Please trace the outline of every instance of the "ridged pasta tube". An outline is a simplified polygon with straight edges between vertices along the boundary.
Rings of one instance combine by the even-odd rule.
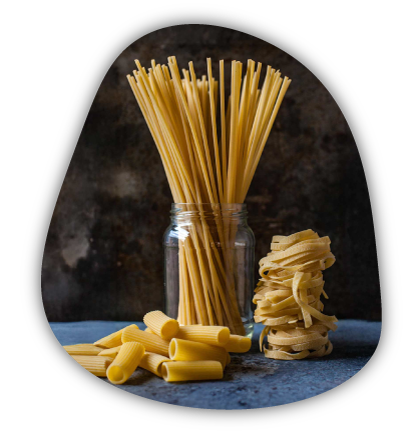
[[[221,326],[212,326],[190,325],[180,326],[178,333],[176,334],[176,338],[181,339],[204,343],[217,346],[224,346],[228,342],[230,334],[229,328]]]
[[[142,343],[147,351],[162,355],[168,357],[169,343],[168,341],[164,340],[157,335],[140,330],[137,328],[128,327],[124,329],[121,338],[123,343],[130,342],[137,342]]]
[[[92,356],[76,355],[72,355],[72,358],[87,370],[96,376],[102,377],[106,377],[106,371],[109,365],[113,362],[113,358],[109,357],[101,356]]]
[[[160,377],[162,377],[161,367],[164,362],[168,362],[172,361],[168,358],[155,353],[145,352],[144,356],[142,357],[139,365],[140,367],[149,371]]]
[[[138,329],[138,325],[132,324],[125,328],[111,334],[95,342],[94,345],[106,348],[113,348],[122,344],[121,338],[123,331],[127,328],[129,328]]]
[[[116,347],[108,349],[105,349],[100,353],[97,355],[110,357],[114,359],[115,359],[122,345]]]
[[[224,347],[224,349],[228,352],[240,353],[244,353],[248,351],[251,347],[251,338],[235,335],[231,335],[227,343]]]
[[[214,360],[220,362],[223,368],[225,367],[227,360],[227,353],[224,348],[210,345],[199,342],[196,342],[175,338],[171,340],[169,351],[169,356],[171,360],[180,361]]]
[[[223,378],[223,369],[221,363],[217,361],[206,360],[204,361],[185,361],[167,362],[162,364],[162,375],[166,382],[186,381],[195,380],[210,380]]]
[[[179,325],[178,321],[169,317],[160,311],[153,311],[146,314],[143,319],[144,323],[152,330],[152,332],[164,339],[169,340],[176,335],[179,329]]]
[[[95,356],[100,354],[103,350],[103,348],[98,347],[92,344],[76,344],[78,345],[73,345],[63,346],[67,353],[71,355],[76,355]]]
[[[128,342],[123,344],[114,360],[107,370],[107,378],[114,384],[122,384],[128,380],[138,366],[142,357],[145,352],[145,347],[141,343],[135,342]]]

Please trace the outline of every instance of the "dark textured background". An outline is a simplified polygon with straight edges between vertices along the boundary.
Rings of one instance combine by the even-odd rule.
[[[243,33],[214,26],[187,25],[167,28],[152,33],[136,41],[119,56],[107,73],[94,100],[72,159],[55,208],[47,238],[42,267],[42,295],[47,318],[52,321],[101,320],[140,320],[148,310],[161,308],[163,300],[163,253],[161,243],[163,233],[169,222],[170,193],[158,153],[126,80],[126,76],[134,67],[133,59],[139,58],[145,66],[153,58],[163,64],[169,55],[176,55],[180,66],[185,67],[189,60],[193,60],[198,75],[206,72],[205,60],[209,55],[215,62],[223,57],[227,63],[234,59],[244,62],[249,58],[277,68],[293,79],[268,142],[248,195],[249,223],[255,232],[257,261],[268,252],[271,236],[278,234],[286,235],[309,228],[332,238],[332,250],[337,258],[336,264],[325,272],[326,290],[330,296],[325,311],[336,314],[338,318],[381,319],[380,293],[374,234],[370,203],[362,164],[352,135],[342,113],[330,94],[314,75],[290,55],[263,41]]]

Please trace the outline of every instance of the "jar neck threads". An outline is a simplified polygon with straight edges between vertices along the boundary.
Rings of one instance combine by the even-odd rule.
[[[209,223],[216,221],[235,221],[239,223],[246,223],[248,213],[246,204],[234,203],[199,203],[173,203],[170,212],[172,222],[176,223],[185,222],[203,221],[204,220]]]

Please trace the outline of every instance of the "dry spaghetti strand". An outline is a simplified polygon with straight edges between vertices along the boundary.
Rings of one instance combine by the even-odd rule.
[[[262,66],[248,59],[245,72],[241,62],[232,61],[230,95],[226,95],[224,60],[219,61],[219,82],[214,78],[211,59],[207,59],[207,75],[197,76],[192,62],[180,72],[176,59],[174,56],[168,58],[168,65],[161,65],[152,60],[150,69],[146,69],[135,59],[136,69],[127,78],[159,152],[175,203],[187,203],[187,211],[202,214],[203,204],[209,203],[213,205],[215,215],[211,222],[201,215],[190,229],[188,239],[179,242],[180,253],[179,270],[180,297],[178,315],[180,324],[227,325],[235,334],[243,334],[244,330],[236,298],[236,289],[232,271],[233,265],[232,250],[234,246],[236,228],[232,222],[227,223],[220,215],[220,204],[243,203],[274,122],[291,81],[288,77],[281,78],[281,72],[268,66],[262,88],[258,89]]]

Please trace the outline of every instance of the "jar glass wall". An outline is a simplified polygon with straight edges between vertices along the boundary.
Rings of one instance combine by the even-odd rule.
[[[253,329],[252,312],[251,308],[254,283],[254,258],[255,238],[247,222],[246,204],[173,204],[171,211],[171,222],[164,235],[164,257],[166,313],[170,316],[178,319],[181,324],[188,325],[199,324],[228,326],[233,334],[237,334],[251,336]]]

